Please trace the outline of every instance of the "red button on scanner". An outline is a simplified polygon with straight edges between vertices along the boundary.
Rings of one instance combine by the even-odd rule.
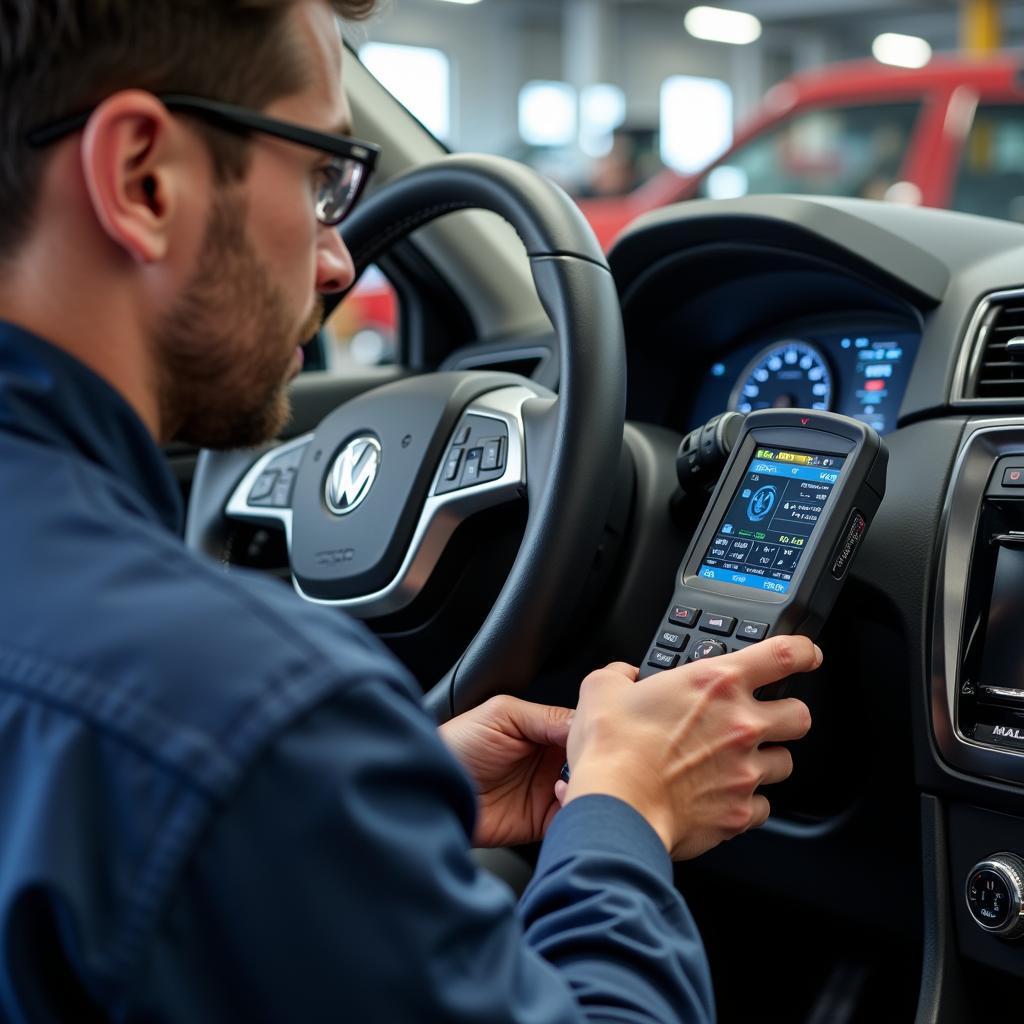
[[[700,609],[681,606],[674,606],[671,610],[669,616],[669,620],[672,624],[691,627],[696,623],[702,613]]]

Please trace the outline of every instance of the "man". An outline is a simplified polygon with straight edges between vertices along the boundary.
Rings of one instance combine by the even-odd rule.
[[[0,496],[0,1015],[7,1021],[536,1021],[712,1019],[714,1007],[700,940],[672,881],[671,865],[765,820],[769,806],[756,787],[786,778],[792,762],[777,742],[802,736],[810,719],[799,701],[756,702],[755,687],[818,665],[821,653],[801,637],[772,640],[742,654],[665,673],[634,687],[635,668],[614,664],[585,680],[576,714],[503,698],[434,730],[418,705],[415,682],[362,627],[251,573],[223,573],[182,547],[180,502],[157,445],[175,439],[216,447],[252,444],[274,435],[287,416],[286,383],[298,367],[294,349],[316,320],[315,294],[345,288],[354,271],[335,227],[351,168],[331,145],[289,143],[287,121],[324,133],[349,131],[335,15],[361,16],[371,3],[348,0],[0,0]],[[507,889],[473,865],[468,846],[525,842],[546,835],[535,877],[517,907]],[[248,131],[244,108],[278,120]],[[555,780],[567,749],[573,768],[570,785]]]

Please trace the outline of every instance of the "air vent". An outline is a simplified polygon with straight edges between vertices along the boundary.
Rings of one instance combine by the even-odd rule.
[[[1024,399],[1024,292],[1018,293],[1002,293],[991,296],[980,307],[969,335],[974,351],[965,396],[969,399],[998,403],[1003,401]]]
[[[456,353],[443,364],[442,369],[463,370],[490,370],[517,374],[533,378],[541,364],[550,361],[552,357],[552,351],[544,347],[509,347],[495,345],[482,351],[466,350]]]
[[[541,361],[541,357],[537,356],[530,357],[503,359],[499,357],[493,359],[477,360],[460,364],[460,369],[471,368],[479,370],[483,369],[517,374],[531,378]]]

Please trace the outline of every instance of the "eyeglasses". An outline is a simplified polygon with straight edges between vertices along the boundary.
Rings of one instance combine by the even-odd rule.
[[[271,118],[250,109],[184,94],[156,94],[168,110],[196,116],[219,128],[241,135],[257,132],[330,154],[334,159],[322,170],[315,203],[316,217],[321,224],[332,227],[339,225],[353,208],[362,193],[378,159],[380,149],[374,144],[314,130],[289,122]],[[26,134],[26,143],[35,148],[43,147],[84,128],[93,111],[89,110],[46,124]]]

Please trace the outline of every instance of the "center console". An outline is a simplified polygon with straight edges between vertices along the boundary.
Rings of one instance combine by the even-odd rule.
[[[946,507],[933,626],[932,716],[936,740],[944,760],[969,774],[1024,784],[1024,426],[1018,421],[979,421],[970,429],[953,471]]]
[[[944,511],[932,625],[931,664],[931,705],[933,733],[941,759],[963,780],[973,783],[977,804],[994,802],[1000,811],[959,800],[946,804],[952,895],[958,946],[972,960],[1018,978],[1024,977],[1024,820],[1011,810],[1018,794],[1024,811],[1024,689],[1024,422],[993,419],[970,422],[952,473]]]

